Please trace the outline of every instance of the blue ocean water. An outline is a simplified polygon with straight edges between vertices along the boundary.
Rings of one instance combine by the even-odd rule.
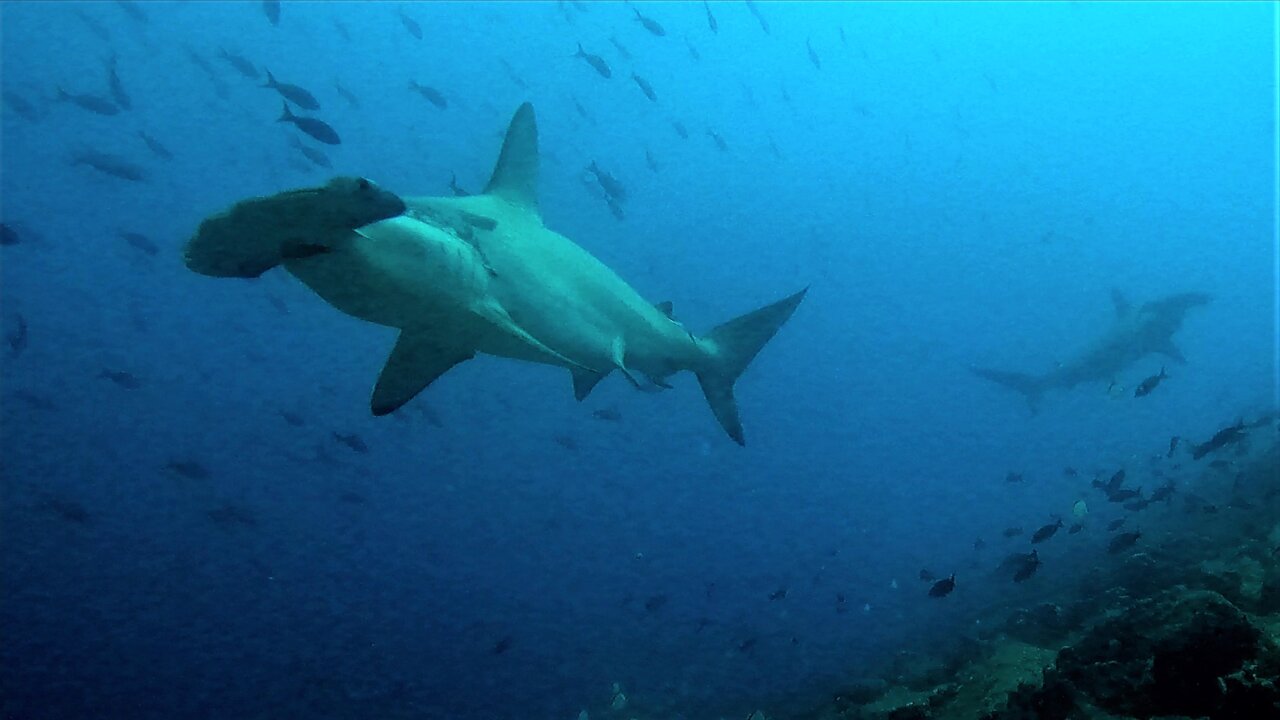
[[[819,698],[899,649],[962,633],[987,609],[1009,602],[1009,586],[973,569],[975,537],[997,547],[1005,526],[1037,527],[1084,496],[1094,471],[1140,467],[1175,435],[1202,440],[1236,419],[1276,407],[1276,8],[1273,4],[583,3],[281,3],[275,25],[259,3],[101,3],[0,5],[3,134],[0,138],[0,218],[12,235],[0,252],[4,330],[0,587],[0,709],[11,718],[504,717],[720,717]],[[547,225],[577,241],[696,333],[808,286],[805,302],[737,384],[747,447],[726,439],[688,373],[664,393],[641,393],[614,375],[580,404],[563,369],[480,356],[454,369],[396,417],[371,418],[368,397],[395,332],[340,314],[279,269],[254,280],[204,278],[183,266],[181,249],[203,219],[243,199],[359,174],[400,195],[448,195],[450,178],[473,192],[484,188],[512,113],[525,100],[536,109],[542,154],[540,205]],[[1112,324],[1114,288],[1136,304],[1187,291],[1213,296],[1175,335],[1187,364],[1149,354],[1111,380],[1048,393],[1034,416],[1019,396],[972,375],[973,365],[1043,373]],[[237,71],[221,50],[315,94],[319,116],[341,135],[341,145],[322,145],[277,120],[282,96]],[[1105,537],[1084,535],[1045,546],[1038,594],[1065,587],[1105,549]],[[134,182],[71,160],[92,151],[139,165],[147,177]],[[627,188],[623,218],[615,218],[588,166],[594,160]],[[957,591],[940,603],[916,577],[922,566],[957,576]],[[1170,376],[1147,398],[1131,389],[1167,364]],[[100,97],[119,111],[106,116],[59,93]],[[607,79],[574,54],[579,44],[612,67]],[[324,152],[333,168],[315,167],[293,142]],[[408,88],[410,80],[438,91],[444,108]],[[142,130],[173,155],[161,158],[138,134]],[[608,711],[620,691],[631,706]],[[111,95],[109,67],[125,96]]]

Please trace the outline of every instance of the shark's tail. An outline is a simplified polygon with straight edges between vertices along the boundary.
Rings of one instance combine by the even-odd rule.
[[[730,437],[740,445],[745,445],[744,437],[733,389],[734,384],[757,354],[791,316],[807,292],[807,288],[793,295],[718,326],[701,339],[709,348],[709,362],[695,373],[714,415]]]
[[[1044,389],[1044,385],[1041,378],[1022,373],[1004,371],[975,367],[971,369],[974,374],[1003,386],[1014,390],[1024,395],[1032,414],[1037,414],[1039,405]]]

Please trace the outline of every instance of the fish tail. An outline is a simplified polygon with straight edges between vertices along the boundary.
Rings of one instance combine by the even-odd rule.
[[[975,367],[971,369],[974,374],[1008,388],[1024,394],[1033,415],[1038,413],[1039,405],[1044,389],[1044,384],[1040,378],[1027,374]]]
[[[264,71],[266,76],[266,82],[260,87],[277,89],[277,83],[274,78],[270,71],[265,68],[264,67]]]
[[[288,122],[293,121],[295,117],[290,110],[287,102],[282,100],[282,115],[278,118],[277,122]]]
[[[585,57],[586,55],[585,51],[580,41],[577,45],[577,51],[573,57]]]
[[[708,346],[708,361],[696,371],[696,376],[715,417],[730,437],[741,446],[745,443],[737,406],[733,393],[734,384],[758,353],[792,315],[807,292],[807,287],[798,293],[729,321],[715,328],[701,340]]]

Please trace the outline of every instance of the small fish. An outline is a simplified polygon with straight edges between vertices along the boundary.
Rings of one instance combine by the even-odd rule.
[[[362,505],[367,503],[367,498],[357,492],[351,491],[345,491],[339,497],[340,501],[347,504],[358,505]]]
[[[643,93],[650,101],[657,102],[657,97],[655,92],[649,82],[642,77],[633,72],[632,77]]]
[[[775,601],[784,600],[787,596],[788,592],[788,588],[784,587],[776,590],[769,594],[768,599],[771,601]]]
[[[644,151],[647,168],[652,172],[657,173],[660,169],[655,157],[650,149],[647,146]]]
[[[556,444],[572,452],[575,452],[580,448],[575,438],[567,434],[561,433],[556,433],[552,438]]]
[[[421,26],[412,18],[407,15],[402,9],[398,9],[398,15],[401,22],[410,35],[416,39],[421,40],[423,36],[423,32]]]
[[[738,643],[737,648],[741,653],[750,653],[754,648],[758,642],[758,638],[752,637]]]
[[[262,9],[265,16],[269,23],[273,26],[278,26],[280,18],[281,4],[279,0],[263,0],[262,5]]]
[[[986,546],[986,542],[980,537],[979,537],[974,540],[973,544],[973,548],[975,551],[979,551],[983,550]]]
[[[117,56],[113,55],[106,63],[108,78],[108,84],[111,95],[116,105],[123,109],[129,109],[132,107],[130,98],[127,93],[119,76],[117,68],[118,62]]]
[[[847,40],[845,30],[843,26],[838,27],[838,36],[842,46],[847,46]]]
[[[162,159],[169,160],[173,159],[173,155],[169,149],[159,141],[144,131],[139,130],[137,134],[143,141],[151,152],[156,156]]]
[[[1014,582],[1022,582],[1028,579],[1034,575],[1042,563],[1038,557],[1038,552],[1034,549],[1030,554],[1021,558],[1020,564],[1013,577]]]
[[[809,60],[817,69],[821,70],[821,60],[812,46],[810,39],[806,39],[806,46]]]
[[[0,246],[5,246],[16,245],[20,243],[22,238],[18,230],[8,224],[0,223]]]
[[[689,135],[685,126],[680,121],[674,120],[672,122],[672,126],[677,135],[683,139],[688,139]]]
[[[708,136],[712,139],[718,149],[722,152],[727,152],[728,148],[727,144],[721,136],[714,130],[708,128],[707,132]]]
[[[1168,377],[1163,366],[1159,373],[1143,380],[1136,388],[1134,394],[1135,398],[1146,396],[1156,388],[1161,382]]]
[[[707,0],[704,0],[704,7],[709,27],[713,33],[718,33],[718,24],[711,10],[711,8]]]
[[[332,145],[341,144],[341,139],[333,128],[326,123],[316,118],[297,116],[290,111],[288,104],[284,103],[281,117],[276,122],[292,122],[298,129],[320,142]]]
[[[610,407],[608,408],[601,408],[592,412],[592,416],[596,419],[613,422],[617,422],[621,420],[621,413],[615,408]]]
[[[1108,554],[1117,554],[1129,548],[1133,547],[1142,534],[1140,531],[1117,534],[1110,542],[1108,546]]]
[[[1122,485],[1126,475],[1125,469],[1121,468],[1108,479],[1105,483],[1098,479],[1092,481],[1093,487],[1103,490],[1103,492],[1109,494],[1118,490]]]
[[[447,109],[448,103],[445,97],[436,89],[432,87],[423,85],[411,80],[408,85],[409,89],[413,90],[440,109]]]
[[[165,467],[181,476],[194,480],[208,480],[210,476],[209,472],[200,462],[189,460],[175,461],[171,460]]]
[[[1113,531],[1117,530],[1122,527],[1125,523],[1127,518],[1122,517],[1108,523],[1107,528],[1106,526],[1107,531]]]
[[[285,410],[280,410],[279,413],[286,423],[294,427],[301,427],[305,425],[305,420],[300,414]]]
[[[1034,545],[1045,541],[1053,537],[1056,533],[1064,524],[1060,517],[1055,523],[1048,524],[1038,529],[1032,536],[1031,541]]]
[[[43,411],[53,411],[57,409],[57,405],[47,397],[25,390],[19,390],[15,391],[8,396],[22,402],[32,409]]]
[[[59,86],[56,91],[58,101],[69,102],[85,110],[104,116],[113,116],[119,114],[121,108],[114,102],[106,98],[90,94],[81,94],[69,93]]]
[[[628,49],[612,34],[609,39],[610,43],[615,47],[621,57],[626,60],[631,60],[632,56]]]
[[[1108,501],[1115,503],[1123,503],[1140,497],[1143,489],[1139,486],[1138,488],[1120,489],[1110,493],[1107,496]]]
[[[136,3],[129,0],[116,0],[116,5],[123,11],[133,20],[141,24],[147,24],[149,20],[146,14]]]
[[[102,370],[97,377],[109,380],[121,387],[130,390],[135,390],[142,387],[141,381],[136,377],[127,371],[107,370]]]
[[[1068,534],[1074,535],[1080,532],[1084,529],[1084,525],[1078,522],[1072,524],[1068,529]]]
[[[1074,467],[1068,466],[1063,468],[1063,472],[1064,476],[1073,478],[1078,476],[1078,471]]]
[[[1023,473],[1019,472],[1013,472],[1011,471],[1007,473],[1005,480],[1006,483],[1019,483],[1023,481],[1024,477]]]
[[[508,635],[501,638],[495,643],[492,649],[492,654],[498,655],[503,654],[509,650],[512,647],[514,640],[512,636]]]
[[[269,70],[264,69],[267,79],[265,84],[259,87],[274,89],[288,101],[305,110],[320,110],[320,104],[310,92],[298,85],[289,83],[284,83],[277,81]]]
[[[746,0],[746,4],[748,9],[751,13],[758,21],[762,29],[766,34],[770,34],[770,27],[766,20],[760,12],[755,3],[751,0]]]
[[[334,85],[338,94],[346,100],[351,108],[355,109],[359,109],[361,105],[358,97],[339,83],[336,79]]]
[[[332,22],[335,29],[344,40],[349,42],[351,40],[351,36],[345,24],[335,17]]]
[[[367,445],[359,435],[354,433],[348,434],[341,434],[335,431],[332,435],[334,439],[356,452],[361,453],[367,453],[369,449]]]
[[[639,23],[648,31],[652,34],[659,37],[665,36],[666,32],[662,25],[651,18],[644,16],[638,9],[632,8],[636,16],[635,20]]]
[[[24,119],[33,122],[40,119],[42,115],[33,104],[21,95],[14,91],[8,90],[4,90],[2,95],[4,106],[12,110]]]
[[[626,201],[627,196],[627,192],[624,185],[608,172],[601,169],[594,160],[586,169],[594,175],[600,186],[608,196],[620,202]]]
[[[111,35],[105,26],[90,16],[85,13],[78,7],[75,11],[77,15],[87,28],[101,40],[109,43],[111,40]]]
[[[255,64],[242,56],[228,51],[224,47],[219,47],[218,57],[222,59],[232,66],[235,70],[247,79],[258,80],[261,75]]]
[[[42,509],[66,521],[86,526],[93,519],[86,509],[78,502],[57,497],[47,497],[39,504]]]
[[[313,164],[319,167],[328,169],[332,169],[332,163],[326,154],[318,149],[310,147],[301,142],[296,136],[292,136],[292,146],[296,149]]]
[[[1021,535],[1025,532],[1022,527],[1010,527],[1002,531],[1002,536],[1006,538],[1013,538]]]
[[[954,572],[949,578],[938,580],[931,588],[928,593],[930,597],[940,598],[949,595],[955,588],[955,577]]]
[[[27,323],[24,317],[19,313],[15,313],[13,326],[10,330],[6,332],[5,339],[6,344],[9,348],[9,358],[16,358],[21,355],[28,345],[29,332]]]
[[[1150,502],[1159,502],[1163,501],[1167,503],[1170,500],[1176,489],[1175,483],[1172,480],[1157,488],[1151,495],[1149,499]]]
[[[132,247],[147,255],[154,256],[159,255],[159,249],[151,240],[141,233],[124,231],[118,231],[118,236],[123,239]]]
[[[665,594],[658,594],[650,597],[645,601],[644,606],[647,611],[651,612],[655,612],[665,606],[668,600],[668,596]]]
[[[692,60],[696,62],[701,60],[701,56],[700,53],[690,40],[686,36],[685,41],[687,49]]]
[[[110,176],[134,182],[141,182],[147,179],[146,172],[142,167],[120,157],[87,149],[81,149],[73,153],[71,161],[72,166],[84,165]]]
[[[210,520],[216,524],[225,527],[237,526],[250,528],[258,526],[257,518],[246,508],[231,504],[225,504],[206,513]]]
[[[925,582],[933,582],[938,579],[932,572],[927,569],[922,569],[919,574],[920,579]]]
[[[1207,454],[1227,446],[1235,444],[1244,439],[1246,435],[1244,421],[1240,420],[1237,424],[1220,430],[1207,442],[1194,446],[1192,454],[1193,460],[1199,460]]]
[[[579,42],[576,54],[573,57],[581,58],[597,71],[598,74],[607,79],[612,77],[612,72],[606,61],[598,55],[587,53]]]
[[[1128,511],[1135,512],[1143,510],[1150,505],[1151,500],[1143,498],[1138,498],[1125,503],[1121,506]]]
[[[1180,436],[1172,436],[1169,442],[1169,445],[1166,457],[1172,457],[1178,446],[1181,440]]]

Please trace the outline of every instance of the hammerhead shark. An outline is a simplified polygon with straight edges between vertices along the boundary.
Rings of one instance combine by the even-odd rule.
[[[185,249],[187,267],[201,274],[222,277],[255,277],[280,264],[338,310],[364,320],[401,330],[373,391],[370,408],[375,416],[393,412],[455,366],[480,353],[559,366],[570,370],[576,399],[583,400],[603,378],[616,370],[640,390],[670,389],[667,378],[683,369],[694,372],[717,421],[737,444],[746,444],[733,391],[736,379],[797,308],[807,289],[719,326],[702,336],[695,335],[674,319],[670,303],[653,304],[582,247],[543,225],[537,194],[539,167],[537,127],[533,107],[526,102],[514,113],[492,176],[483,193],[460,197],[398,197],[363,179],[337,178],[325,186],[247,200],[204,221]]]
[[[1108,331],[1076,356],[1042,375],[1034,375],[976,367],[971,369],[977,375],[1023,394],[1033,413],[1037,412],[1042,395],[1048,390],[1058,388],[1069,389],[1086,382],[1110,382],[1120,372],[1149,354],[1160,354],[1179,364],[1185,363],[1185,359],[1171,337],[1181,328],[1188,309],[1209,303],[1211,298],[1207,294],[1191,292],[1173,295],[1147,303],[1135,309],[1119,290],[1112,290],[1112,300],[1115,310],[1115,323]]]

